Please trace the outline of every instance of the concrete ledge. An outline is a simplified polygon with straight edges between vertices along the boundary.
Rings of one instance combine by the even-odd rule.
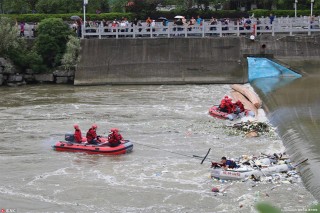
[[[74,84],[79,85],[106,84],[175,84],[198,83],[244,83],[246,80],[246,74],[244,73],[243,64],[240,53],[240,40],[236,38],[223,38],[219,39],[203,38],[178,38],[172,39],[134,39],[82,40],[82,45],[81,60],[77,68]]]

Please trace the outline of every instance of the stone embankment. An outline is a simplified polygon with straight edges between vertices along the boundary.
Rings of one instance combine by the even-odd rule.
[[[18,86],[27,84],[38,83],[48,83],[65,84],[69,84],[67,83],[73,84],[75,72],[72,70],[69,71],[65,70],[57,70],[51,73],[35,73],[33,70],[29,69],[25,70],[25,72],[21,73],[8,59],[0,58],[0,87],[1,85],[12,86]]]

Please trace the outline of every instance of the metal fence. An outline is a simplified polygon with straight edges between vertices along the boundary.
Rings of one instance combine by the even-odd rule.
[[[276,34],[290,34],[288,35],[302,34],[311,35],[320,32],[320,23],[318,18],[311,20],[307,17],[303,17],[299,18],[278,18],[271,24],[269,18],[253,19],[250,24],[243,24],[238,21],[230,21],[230,23],[219,21],[215,24],[203,21],[201,24],[189,25],[176,25],[170,22],[167,26],[163,26],[161,22],[157,23],[152,27],[145,24],[125,26],[121,27],[103,26],[102,22],[96,26],[86,27],[82,27],[82,38],[97,38],[101,39],[110,38],[128,38],[147,37],[151,38],[168,37],[168,38],[175,37],[205,37],[216,36],[220,37],[227,36],[255,35],[256,36],[260,34],[270,34],[274,36]]]

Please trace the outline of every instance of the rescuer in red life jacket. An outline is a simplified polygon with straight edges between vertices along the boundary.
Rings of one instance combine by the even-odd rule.
[[[243,105],[241,101],[238,100],[234,105],[235,109],[234,111],[236,115],[237,114],[238,114],[245,111],[244,105]]]
[[[117,128],[113,128],[112,127],[111,132],[108,136],[108,145],[111,147],[115,147],[121,144],[121,140],[123,139],[122,135],[120,134],[118,129]]]
[[[224,99],[222,99],[219,106],[219,110],[223,112],[227,112],[226,101],[228,98],[228,96],[225,96]]]
[[[229,113],[229,114],[233,112],[233,108],[232,99],[227,96],[225,96],[223,100],[222,98],[220,105],[219,106],[220,111],[224,112]]]
[[[74,130],[75,128],[74,137],[74,141],[77,143],[81,143],[82,141],[82,134],[78,124],[74,124]]]
[[[96,132],[97,126],[96,124],[93,124],[91,128],[88,131],[86,135],[87,141],[90,144],[98,144],[99,140]]]

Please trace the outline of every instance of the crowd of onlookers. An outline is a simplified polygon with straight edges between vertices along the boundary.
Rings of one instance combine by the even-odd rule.
[[[209,30],[216,30],[218,26],[213,26],[216,25],[221,24],[223,30],[228,30],[228,25],[238,25],[240,30],[250,30],[254,23],[258,29],[260,29],[259,25],[266,24],[269,26],[263,26],[267,29],[271,29],[270,28],[275,19],[274,15],[270,13],[269,17],[264,18],[262,22],[259,18],[249,17],[244,17],[236,19],[224,18],[218,19],[214,17],[206,20],[201,18],[199,15],[195,18],[194,16],[187,20],[184,16],[176,16],[173,20],[169,20],[164,17],[161,17],[157,19],[152,19],[149,17],[145,20],[139,20],[136,18],[131,21],[129,21],[125,16],[120,19],[96,21],[88,20],[86,22],[86,32],[96,32],[96,28],[103,27],[105,32],[116,32],[118,29],[118,32],[126,32],[133,31],[132,27],[137,27],[140,33],[144,28],[148,32],[153,31],[157,28],[161,27],[165,31],[167,26],[172,26],[174,31],[181,31],[186,27],[190,32],[194,28],[200,27],[205,24],[211,26]],[[23,22],[17,24],[20,31],[20,36],[25,36],[25,31],[28,30],[28,37],[36,37],[37,33],[37,23],[27,24]],[[70,27],[74,30],[78,37],[81,37],[82,33],[83,22],[80,18],[74,22],[68,23]],[[315,17],[313,16],[308,18],[311,24],[315,22]]]

